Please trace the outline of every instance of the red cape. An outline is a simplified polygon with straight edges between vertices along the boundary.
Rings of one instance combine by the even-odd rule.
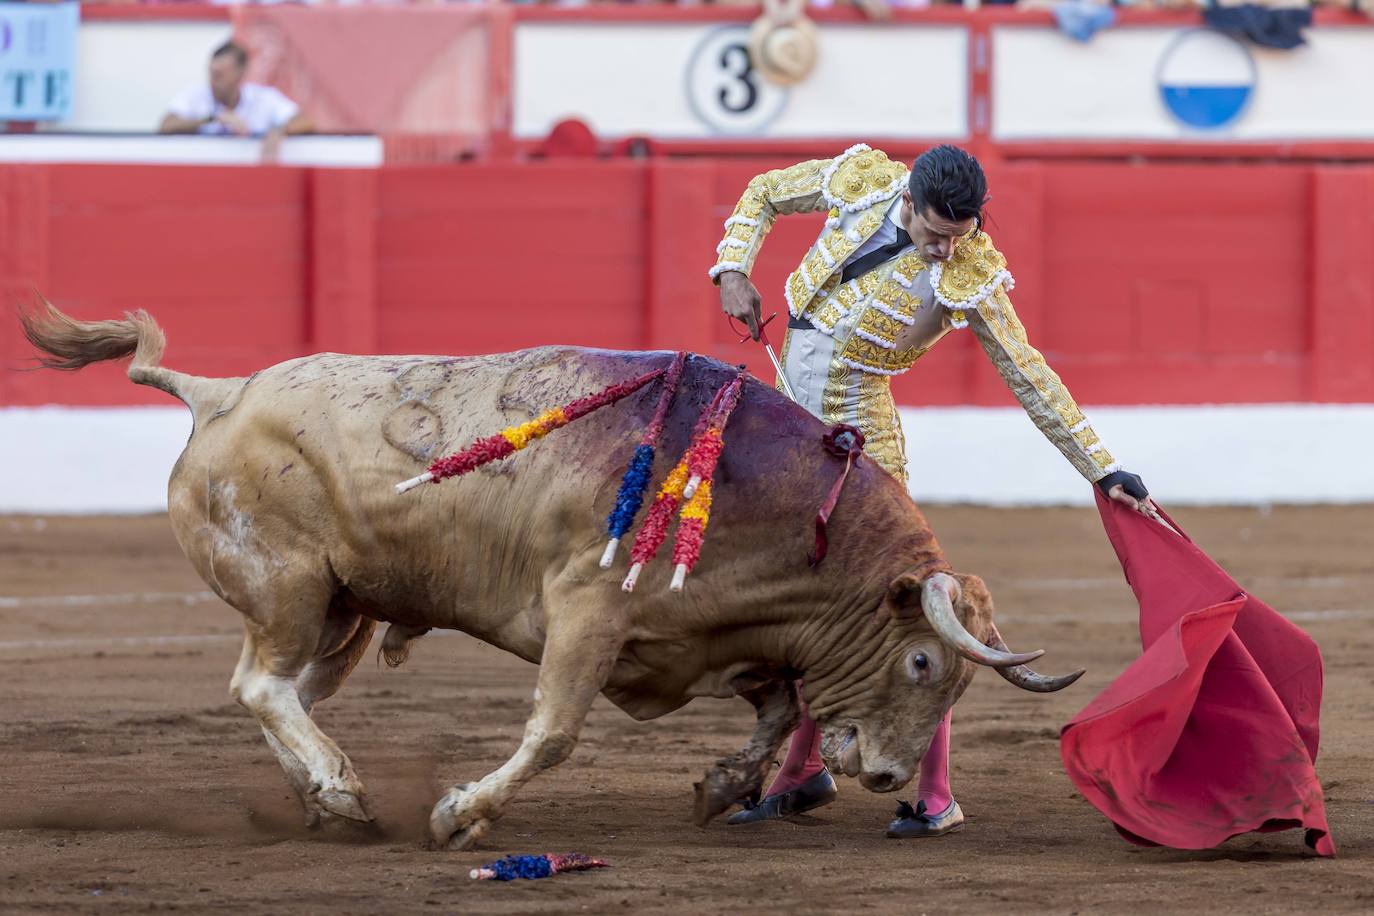
[[[1188,849],[1211,848],[1240,833],[1305,827],[1307,844],[1325,857],[1336,853],[1328,829],[1321,786],[1315,772],[1323,675],[1320,652],[1311,638],[1264,603],[1246,593],[1190,539],[1097,494],[1099,513],[1139,604],[1143,654],[1061,731],[1061,754],[1068,774],[1081,793],[1133,843]]]

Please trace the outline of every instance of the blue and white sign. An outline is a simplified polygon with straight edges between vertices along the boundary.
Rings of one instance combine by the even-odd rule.
[[[1161,60],[1158,73],[1158,83],[1162,100],[1173,117],[1189,127],[1206,130],[1225,127],[1238,119],[1253,96],[1257,80],[1256,66],[1248,50],[1236,40],[1219,32],[1200,29],[1183,32],[1169,45]]]
[[[62,119],[70,113],[79,13],[79,3],[0,3],[0,120],[33,121]]]

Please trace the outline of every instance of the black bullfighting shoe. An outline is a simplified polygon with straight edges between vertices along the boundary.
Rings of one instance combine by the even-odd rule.
[[[934,815],[927,814],[925,801],[918,801],[915,810],[906,802],[899,802],[895,819],[888,824],[887,833],[888,838],[916,838],[937,837],[960,829],[964,823],[964,816],[957,802],[951,800],[950,805],[941,813]]]
[[[824,806],[834,801],[838,794],[835,782],[827,770],[823,769],[818,773],[790,791],[767,796],[756,805],[747,805],[745,809],[735,813],[727,819],[727,824],[735,825],[752,823],[794,815]]]

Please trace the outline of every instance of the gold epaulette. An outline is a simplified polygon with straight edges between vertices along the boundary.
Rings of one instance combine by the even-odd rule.
[[[951,312],[951,325],[957,329],[967,326],[965,310],[975,309],[1000,287],[1011,290],[1015,282],[1007,267],[1006,258],[994,247],[987,233],[978,231],[973,237],[960,241],[949,261],[945,263],[935,262],[930,266],[933,291],[937,301]]]
[[[908,179],[908,169],[900,163],[891,161],[883,151],[872,149],[863,143],[850,148],[830,162],[821,179],[821,194],[830,207],[847,212],[856,212],[881,201],[889,199],[902,188]]]

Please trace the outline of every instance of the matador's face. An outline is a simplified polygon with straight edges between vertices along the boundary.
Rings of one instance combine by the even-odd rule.
[[[929,261],[947,261],[952,256],[959,241],[972,235],[977,229],[977,219],[954,220],[941,216],[928,207],[918,213],[909,191],[903,191],[900,219],[920,251],[923,258]]]

